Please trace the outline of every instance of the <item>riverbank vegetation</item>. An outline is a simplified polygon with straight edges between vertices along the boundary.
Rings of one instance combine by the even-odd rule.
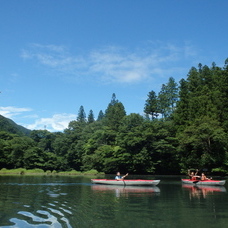
[[[113,94],[110,102],[103,113],[102,109],[96,119],[92,110],[86,115],[83,105],[79,108],[77,119],[70,122],[67,129],[62,132],[52,133],[46,130],[32,130],[29,135],[16,134],[8,131],[0,131],[0,168],[10,169],[21,168],[28,170],[33,169],[40,169],[46,172],[87,172],[91,170],[96,170],[95,172],[113,173],[117,171],[141,174],[180,174],[191,168],[205,169],[216,173],[228,174],[228,58],[223,68],[217,66],[213,62],[211,67],[200,65],[191,68],[186,78],[177,83],[174,78],[170,77],[167,83],[162,85],[160,92],[151,91],[145,92],[148,96],[145,101],[144,114],[132,113],[127,115],[123,104]]]
[[[74,170],[68,171],[60,171],[52,170],[54,171],[47,170],[45,171],[41,169],[30,169],[28,170],[24,168],[10,169],[2,168],[0,171],[0,175],[62,175],[60,176],[69,175],[104,175],[104,173],[100,172],[99,174],[99,172],[95,170],[91,170],[83,172],[78,171]]]

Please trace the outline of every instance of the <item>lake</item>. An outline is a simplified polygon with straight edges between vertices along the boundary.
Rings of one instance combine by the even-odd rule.
[[[131,179],[161,179],[160,184],[155,187],[126,187],[99,185],[95,185],[91,184],[90,179],[95,177],[81,176],[3,176],[0,176],[0,227],[44,228],[51,227],[59,228],[62,227],[72,228],[83,227],[92,227],[96,228],[107,227],[132,227],[140,228],[149,227],[180,228],[197,227],[204,227],[223,228],[227,227],[228,221],[228,203],[227,184],[222,187],[197,187],[189,185],[182,185],[180,176],[171,177],[165,176],[131,176]]]

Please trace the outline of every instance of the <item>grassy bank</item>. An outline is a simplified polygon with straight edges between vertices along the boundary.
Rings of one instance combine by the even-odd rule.
[[[45,171],[41,169],[33,169],[29,170],[22,168],[14,169],[10,169],[2,168],[0,171],[0,175],[98,175],[105,174],[103,173],[99,173],[98,171],[94,170],[92,170],[84,172],[80,172],[75,170],[67,171],[62,171],[58,172],[54,170],[52,171],[49,170]]]

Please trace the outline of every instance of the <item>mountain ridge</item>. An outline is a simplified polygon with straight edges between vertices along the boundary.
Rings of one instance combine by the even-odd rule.
[[[27,137],[30,133],[32,131],[22,126],[17,124],[12,120],[1,115],[0,116],[0,131],[5,131],[10,133],[22,135],[27,135]]]

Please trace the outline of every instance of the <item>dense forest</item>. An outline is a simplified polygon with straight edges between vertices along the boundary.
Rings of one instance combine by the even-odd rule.
[[[70,122],[67,129],[62,132],[52,133],[46,130],[33,130],[26,135],[11,131],[0,126],[0,168],[23,168],[30,169],[39,168],[45,170],[66,171],[75,170],[80,171],[97,170],[98,172],[113,173],[117,171],[141,174],[180,174],[191,168],[206,169],[213,172],[228,173],[228,59],[226,59],[224,67],[219,67],[213,62],[211,67],[200,65],[191,68],[185,79],[181,79],[178,84],[171,76],[167,83],[162,85],[159,94],[152,90],[148,94],[144,109],[144,115],[133,113],[127,115],[124,106],[116,97],[115,93],[112,94],[111,100],[104,113],[101,109],[96,119],[92,110],[86,115],[83,105],[79,108],[77,119]]]

